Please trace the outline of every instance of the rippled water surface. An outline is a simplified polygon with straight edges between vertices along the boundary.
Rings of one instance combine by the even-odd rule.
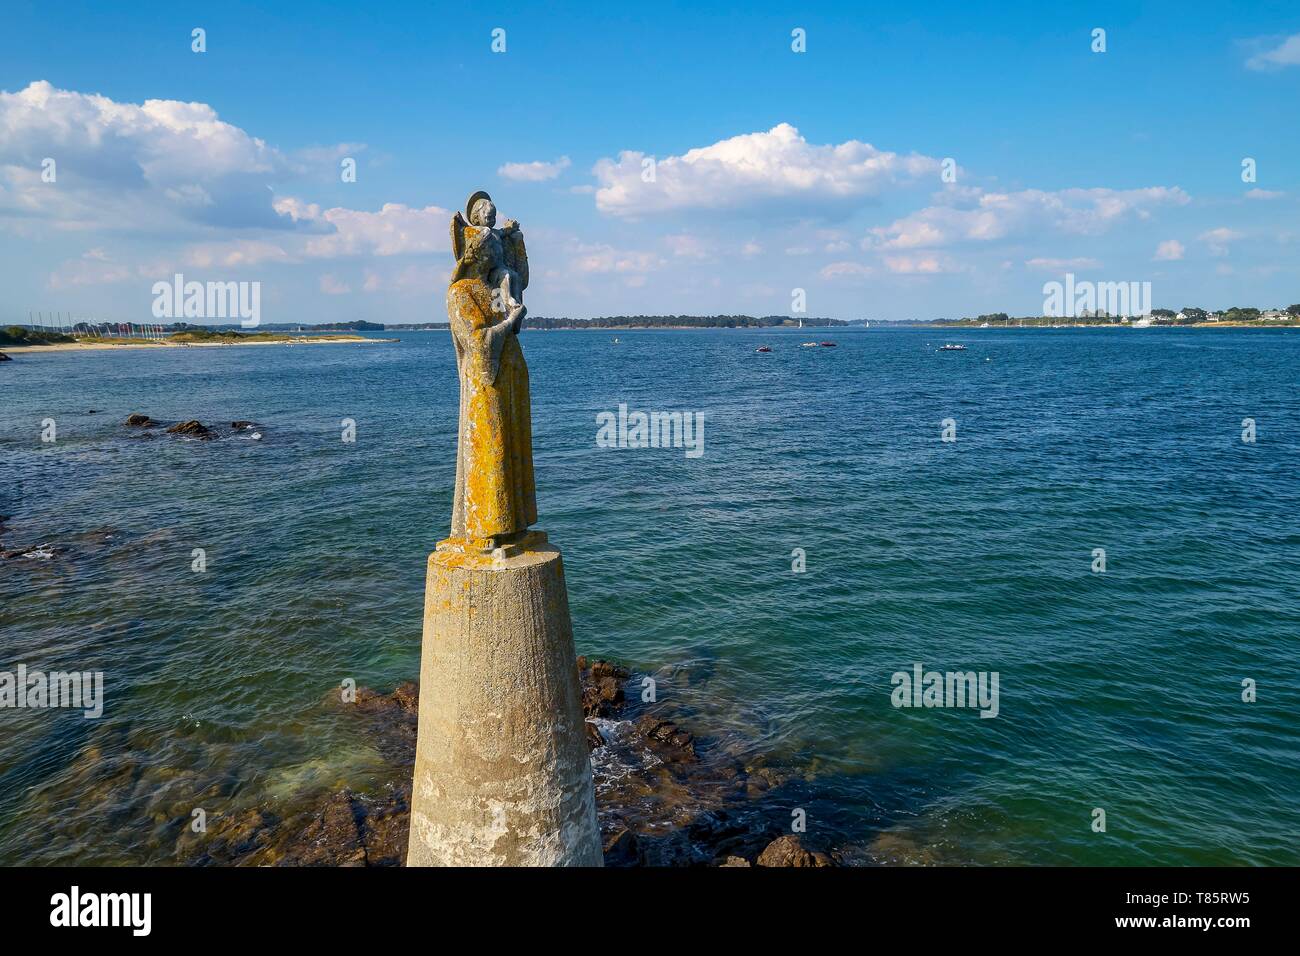
[[[541,526],[564,551],[578,649],[663,673],[658,693],[678,696],[698,714],[694,730],[721,746],[799,769],[797,799],[814,831],[869,858],[932,862],[1124,864],[1300,863],[1300,477],[1300,335],[1293,331],[1146,330],[834,331],[838,349],[800,349],[807,332],[581,332],[527,332]],[[0,560],[0,668],[104,670],[108,704],[100,721],[63,711],[0,710],[0,864],[169,862],[193,806],[249,806],[322,787],[375,785],[384,769],[370,742],[319,704],[345,678],[385,689],[418,673],[424,558],[449,525],[457,388],[447,334],[410,332],[399,343],[21,355],[0,368],[0,551],[48,544],[47,555]],[[705,454],[596,448],[596,414],[628,407],[705,413]],[[998,671],[1000,711],[894,709],[890,675],[917,662],[936,670]],[[140,433],[121,424],[131,411],[167,420],[257,421],[262,441],[236,433],[208,443]],[[1242,419],[1257,420],[1258,442],[1242,442]],[[342,419],[356,420],[356,444],[340,441]],[[44,418],[56,420],[57,442],[40,443]],[[807,572],[791,573],[793,549],[806,551]],[[1093,808],[1106,810],[1107,832],[1092,832]],[[1092,573],[1094,548],[1106,549],[1106,573]],[[957,442],[939,440],[946,418],[956,420]],[[1257,681],[1258,701],[1241,701],[1245,678]],[[205,549],[207,572],[191,571],[194,548]],[[964,353],[936,353],[944,340],[969,344]]]

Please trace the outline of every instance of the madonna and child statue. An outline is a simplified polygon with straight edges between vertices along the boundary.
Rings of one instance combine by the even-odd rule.
[[[508,219],[498,229],[495,205],[487,193],[479,190],[469,197],[464,214],[456,213],[451,222],[451,243],[456,262],[446,300],[460,383],[460,398],[455,487],[450,538],[444,545],[453,549],[486,552],[544,541],[537,533],[529,537],[526,530],[537,521],[528,372],[518,337],[526,311],[522,299],[528,284],[528,261],[520,224]]]
[[[497,227],[496,208],[487,192],[475,192],[450,224],[455,261],[446,302],[459,379],[456,466],[450,537],[438,542],[427,563],[417,739],[407,863],[412,866],[600,866],[602,855],[561,552],[530,526],[537,521],[528,372],[519,340],[529,270],[522,232],[513,219]]]

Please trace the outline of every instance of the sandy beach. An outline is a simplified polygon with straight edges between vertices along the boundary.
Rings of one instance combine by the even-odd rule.
[[[65,352],[70,351],[113,351],[123,349],[186,348],[209,348],[259,346],[279,346],[305,344],[388,343],[398,341],[394,339],[381,339],[358,336],[312,336],[291,338],[286,340],[252,340],[248,341],[183,343],[162,341],[146,341],[117,343],[93,342],[55,343],[46,345],[0,346],[0,351],[8,354]]]

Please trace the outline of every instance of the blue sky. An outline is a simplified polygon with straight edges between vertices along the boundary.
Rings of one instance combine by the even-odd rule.
[[[1041,310],[1043,283],[1073,271],[1080,279],[1151,282],[1156,307],[1284,306],[1300,300],[1300,13],[1295,3],[1091,4],[1061,11],[1042,4],[928,3],[908,12],[896,4],[749,5],[639,4],[592,12],[589,4],[489,11],[453,4],[219,6],[178,4],[146,13],[130,4],[8,4],[0,58],[0,321],[24,320],[29,308],[147,321],[155,282],[182,271],[188,279],[261,281],[263,321],[441,321],[449,255],[446,218],[481,187],[525,229],[533,272],[526,300],[534,315],[789,313],[793,288],[805,289],[809,315],[898,319]],[[341,182],[340,161],[355,158],[357,182]],[[193,28],[206,30],[206,53],[191,51]],[[806,53],[791,50],[793,29],[806,30]],[[1255,160],[1257,181],[1242,182],[1242,159]],[[492,52],[492,29],[505,29],[505,53]],[[56,181],[41,181],[42,160],[55,159]],[[1092,52],[1094,27],[1105,29],[1105,53]],[[654,182],[642,180],[644,158],[656,161]],[[955,182],[943,180],[944,159],[955,161]]]

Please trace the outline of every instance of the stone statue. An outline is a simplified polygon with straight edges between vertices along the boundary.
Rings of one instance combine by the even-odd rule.
[[[454,550],[490,552],[523,540],[529,526],[537,520],[531,437],[531,420],[528,371],[517,336],[526,311],[521,300],[529,279],[523,235],[516,220],[507,220],[502,228],[496,228],[496,210],[488,193],[479,190],[468,199],[465,216],[458,212],[451,221],[451,242],[456,261],[447,296],[447,308],[457,360],[460,389],[458,444],[451,538],[439,545]]]
[[[496,229],[496,209],[487,193],[477,191],[451,225],[456,264],[446,298],[460,381],[459,429],[451,538],[439,542],[427,561],[418,723],[407,858],[408,866],[602,866],[602,850],[562,557],[543,532],[528,529],[537,520],[532,451],[528,371],[518,339],[528,272],[522,232],[513,220]]]

